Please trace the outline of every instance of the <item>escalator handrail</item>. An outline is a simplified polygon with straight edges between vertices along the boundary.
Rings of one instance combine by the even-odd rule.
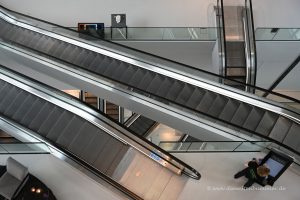
[[[102,119],[108,116],[98,111],[93,107],[85,103],[80,102],[80,100],[70,95],[58,90],[57,89],[42,83],[24,75],[18,72],[13,71],[4,66],[0,65],[0,67],[9,73],[19,77],[18,82],[28,86],[28,82],[35,83],[36,87],[30,86],[36,90],[40,90],[41,92],[65,102],[71,104],[72,106],[84,105],[84,110],[98,119],[109,126],[113,126]],[[169,153],[158,147],[146,139],[142,137],[134,135],[135,134],[130,134],[131,138],[125,132],[131,133],[130,129],[124,126],[123,124],[114,122],[114,123],[119,125],[122,129],[121,130],[118,126],[112,127],[117,130],[126,137],[130,138],[130,139],[147,150],[155,154],[168,163],[176,168],[181,169],[182,172],[188,170],[193,173],[188,173],[190,177],[198,180],[202,177],[199,172],[184,162]],[[113,136],[115,135],[109,134],[124,143],[130,145],[127,141],[122,141],[124,139]],[[63,98],[63,100],[52,94],[50,94],[51,92],[57,94]],[[40,87],[49,91],[46,93],[38,88],[37,87]],[[24,82],[19,79],[25,79]],[[138,147],[132,146],[134,149]],[[143,143],[139,142],[140,139]],[[138,150],[142,152],[142,150]],[[147,155],[146,153],[143,154]],[[78,108],[81,109],[83,108]],[[144,145],[149,145],[147,146]]]
[[[106,40],[98,38],[97,39],[128,49],[135,51],[161,59],[177,65],[180,65],[184,67],[199,71],[206,74],[219,78],[233,82],[235,82],[254,89],[264,91],[262,92],[267,92],[270,94],[281,97],[300,104],[300,100],[272,91],[262,88],[234,80],[221,75],[220,75],[200,69],[194,67],[189,65],[178,62],[165,58],[152,54],[139,50],[107,40]],[[29,18],[48,24],[59,27],[65,30],[73,32],[78,33],[77,31],[60,25],[33,17],[8,9],[0,5],[0,8],[4,9],[22,16]],[[157,66],[157,63],[148,63],[144,61],[138,60],[136,60],[156,67],[161,68],[160,66]],[[120,54],[116,52],[112,52],[115,54],[121,55],[121,56],[130,58],[131,59],[135,59],[137,58],[132,58],[126,55]],[[58,35],[60,34],[58,33],[38,27],[35,27]],[[230,87],[226,86],[222,86],[222,89],[229,90]],[[80,40],[79,42],[84,43],[90,46],[93,46],[92,44],[86,43],[84,41]],[[86,34],[87,33],[81,33],[83,34],[89,36],[87,37],[95,38],[94,36]],[[20,21],[17,19],[12,19],[14,20],[22,23],[26,23],[24,21]],[[12,18],[11,17],[1,12],[3,14],[10,18]],[[102,48],[99,46],[94,46],[100,49]],[[27,25],[34,26],[33,24],[29,24]],[[61,36],[65,37],[69,36],[63,35]],[[171,72],[177,73],[179,73],[175,71]],[[76,39],[72,38],[70,39],[74,40]],[[108,50],[104,49],[106,50],[104,51],[110,51]],[[187,77],[190,78],[192,77]]]

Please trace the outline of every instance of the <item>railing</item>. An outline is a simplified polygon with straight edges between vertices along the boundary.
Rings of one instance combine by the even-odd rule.
[[[182,152],[259,152],[265,149],[270,147],[273,143],[269,141],[251,141],[253,142],[247,141],[206,141],[184,142],[180,142],[164,141],[159,143],[159,146],[167,151],[174,153],[177,152],[177,153]]]
[[[217,28],[213,27],[126,27],[122,28],[108,27],[103,28],[104,36],[105,37],[101,39],[117,41],[215,41],[217,38]],[[97,37],[96,30],[88,30],[84,32],[87,34],[92,33],[90,34]],[[78,27],[67,27],[76,31],[77,31]],[[53,29],[57,29],[58,31],[62,27],[55,27],[54,25]],[[98,35],[99,39],[102,37]]]
[[[223,12],[224,14],[223,4],[223,0],[217,0],[216,12],[216,16],[218,31],[218,38],[217,36],[218,42],[219,60],[219,74],[225,76],[227,72],[226,71],[227,62],[226,55],[227,55],[226,50],[225,28],[224,25],[224,17]],[[220,83],[224,83],[224,80],[220,79],[219,80]]]
[[[0,154],[50,154],[51,152],[47,145],[44,143],[39,142],[37,143],[0,143]]]
[[[203,141],[187,142],[167,141],[163,141],[158,144],[161,148],[171,153],[199,153],[210,152],[214,153],[231,152],[260,152],[267,151],[274,148],[294,158],[294,164],[300,165],[300,156],[291,152],[283,147],[276,144],[271,141]]]
[[[300,28],[279,28],[276,27],[272,28],[257,28],[255,31],[256,42],[257,41],[300,41]]]
[[[255,87],[256,83],[257,61],[256,54],[256,46],[255,42],[254,23],[253,18],[252,1],[250,0],[245,0],[245,6],[243,18],[244,29],[245,39],[245,45],[246,65],[246,84],[254,85]],[[255,91],[250,87],[246,87],[246,91],[248,92],[255,93]]]

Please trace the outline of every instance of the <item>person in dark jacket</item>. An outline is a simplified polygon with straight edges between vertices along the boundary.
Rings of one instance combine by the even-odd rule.
[[[261,167],[256,159],[252,159],[254,160],[248,162],[248,167],[237,173],[234,176],[235,179],[240,177],[245,176],[249,179],[248,180],[244,185],[244,188],[248,188],[256,181],[264,184],[265,186],[267,181],[267,176],[269,175],[270,171],[270,169],[266,166],[268,165],[261,165]]]

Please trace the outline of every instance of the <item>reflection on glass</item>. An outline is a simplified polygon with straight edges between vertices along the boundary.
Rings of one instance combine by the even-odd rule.
[[[277,41],[295,41],[300,40],[300,28],[257,28],[255,32],[255,36],[257,41],[261,40],[272,41],[272,40]]]

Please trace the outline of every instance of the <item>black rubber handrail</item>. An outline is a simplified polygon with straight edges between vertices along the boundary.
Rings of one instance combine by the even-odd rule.
[[[48,90],[55,91],[56,94],[63,96],[65,96],[73,101],[82,103],[83,104],[102,116],[106,116],[105,117],[110,119],[113,123],[117,124],[122,128],[126,130],[131,133],[132,132],[129,128],[129,127],[124,126],[124,124],[117,122],[112,118],[101,112],[94,107],[89,104],[88,104],[73,96],[63,92],[51,86],[45,84],[30,77],[25,76],[25,75],[18,72],[12,70],[0,64],[0,67],[4,68],[5,70],[31,81],[34,82],[44,88],[47,88]],[[198,180],[201,178],[201,174],[196,170],[192,167],[166,151],[151,142],[145,138],[141,136],[134,134],[132,134],[136,137],[140,139],[144,142],[146,143],[154,149],[170,158],[184,167],[194,173],[194,174],[187,173],[183,168],[182,172],[186,175],[194,179]],[[147,150],[155,154],[171,165],[176,166],[174,167],[179,168],[176,165],[163,157],[156,152],[150,149],[142,144],[138,141],[131,137],[129,138],[131,139],[142,146]],[[91,113],[89,114],[91,114],[107,125],[111,126],[112,125],[108,123],[96,116]],[[121,132],[121,133],[125,135],[122,130],[121,130],[117,127],[113,127],[117,129]]]
[[[242,82],[228,78],[224,76],[213,73],[202,69],[196,68],[192,66],[178,62],[162,57],[146,52],[130,47],[117,43],[111,41],[98,38],[96,39],[102,40],[109,43],[128,49],[154,57],[163,60],[167,61],[174,64],[180,65],[187,68],[205,73],[218,78],[223,78],[221,79],[227,80],[238,83],[238,84],[242,84],[245,86],[251,87],[255,89],[270,93],[271,94],[293,101],[300,104],[300,100],[291,97],[278,93],[266,90],[266,89],[255,86],[248,84],[246,84]],[[45,23],[62,28],[63,29],[73,32],[78,33],[76,30],[71,29],[64,27],[60,25],[49,22],[27,15],[8,9],[0,5],[0,7],[9,11],[25,17],[27,17]],[[38,27],[39,28],[49,32],[56,33],[54,34],[61,35],[58,33],[54,32]],[[85,33],[80,33],[85,35],[92,38],[97,38],[95,37]],[[125,55],[114,52],[116,54],[120,54],[118,55],[126,56]],[[85,43],[84,41],[80,40],[79,42]],[[137,60],[140,61],[145,63],[145,61]],[[31,24],[27,25],[33,26],[35,26]],[[94,47],[100,48],[102,48],[98,46]],[[66,35],[62,35],[62,36],[67,37]],[[93,46],[92,44],[88,44],[88,45]],[[3,13],[5,15],[9,17],[11,16],[9,16]],[[71,38],[75,41],[76,39]],[[19,20],[15,19],[13,19],[17,21]],[[154,66],[156,65],[152,64],[150,64]],[[161,68],[158,66],[157,66],[157,67]],[[26,22],[21,22],[24,23]]]

